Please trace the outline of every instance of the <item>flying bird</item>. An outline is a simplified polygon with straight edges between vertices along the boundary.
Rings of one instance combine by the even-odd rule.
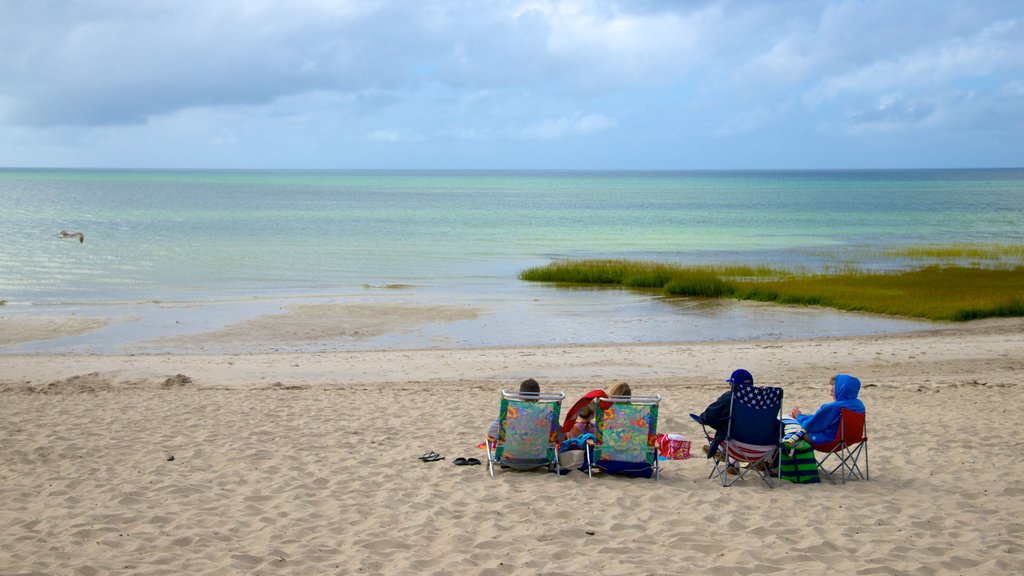
[[[84,243],[84,234],[81,232],[68,232],[63,230],[58,233],[59,238],[66,239],[77,238],[80,243]]]

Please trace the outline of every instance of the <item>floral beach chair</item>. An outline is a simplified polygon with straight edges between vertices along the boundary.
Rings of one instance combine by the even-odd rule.
[[[595,419],[596,437],[590,469],[591,478],[594,468],[610,473],[658,479],[660,475],[660,466],[657,456],[656,442],[658,413],[661,396],[612,396],[599,404]]]
[[[544,466],[559,472],[557,454],[558,450],[557,433],[559,429],[559,417],[564,393],[526,393],[502,391],[499,418],[499,433],[494,441],[486,440],[489,474],[493,479],[495,466],[519,470],[528,470]]]

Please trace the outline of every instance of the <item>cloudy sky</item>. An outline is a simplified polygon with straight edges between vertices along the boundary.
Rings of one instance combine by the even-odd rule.
[[[0,0],[0,167],[700,169],[952,167],[1024,166],[1024,2],[1017,0],[658,1],[654,0]]]

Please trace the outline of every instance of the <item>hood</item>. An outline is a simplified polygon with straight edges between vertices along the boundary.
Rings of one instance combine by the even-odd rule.
[[[835,385],[835,397],[837,401],[857,399],[861,385],[860,379],[847,374],[840,374],[836,376]]]

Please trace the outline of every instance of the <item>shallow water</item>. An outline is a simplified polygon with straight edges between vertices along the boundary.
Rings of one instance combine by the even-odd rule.
[[[899,330],[923,324],[810,309],[769,308],[725,302],[670,301],[627,291],[569,291],[518,281],[519,271],[560,258],[631,258],[683,263],[728,262],[816,267],[837,262],[876,268],[893,264],[872,254],[880,250],[924,244],[973,243],[1024,243],[1024,170],[753,172],[441,172],[0,170],[0,235],[0,299],[8,301],[1,314],[80,314],[137,318],[87,335],[18,347],[22,350],[51,349],[109,350],[156,337],[200,331],[304,301],[370,301],[459,304],[486,310],[477,320],[352,343],[354,347],[461,346],[801,337]],[[56,238],[61,229],[85,232],[85,244]]]
[[[4,353],[35,352],[124,353],[192,352],[221,353],[449,348],[735,340],[774,340],[871,334],[932,328],[932,323],[813,308],[717,300],[672,299],[615,289],[564,289],[542,285],[524,285],[515,294],[457,295],[426,289],[357,292],[329,297],[109,305],[48,306],[48,312],[112,318],[114,322],[105,328],[77,336],[0,347]],[[397,306],[449,306],[454,302],[479,311],[476,318],[445,323],[429,323],[366,338],[339,338],[310,342],[296,341],[286,336],[259,342],[237,343],[227,339],[199,346],[190,342],[188,336],[211,332],[260,315],[285,314],[289,305],[335,303],[376,305],[383,302]]]

